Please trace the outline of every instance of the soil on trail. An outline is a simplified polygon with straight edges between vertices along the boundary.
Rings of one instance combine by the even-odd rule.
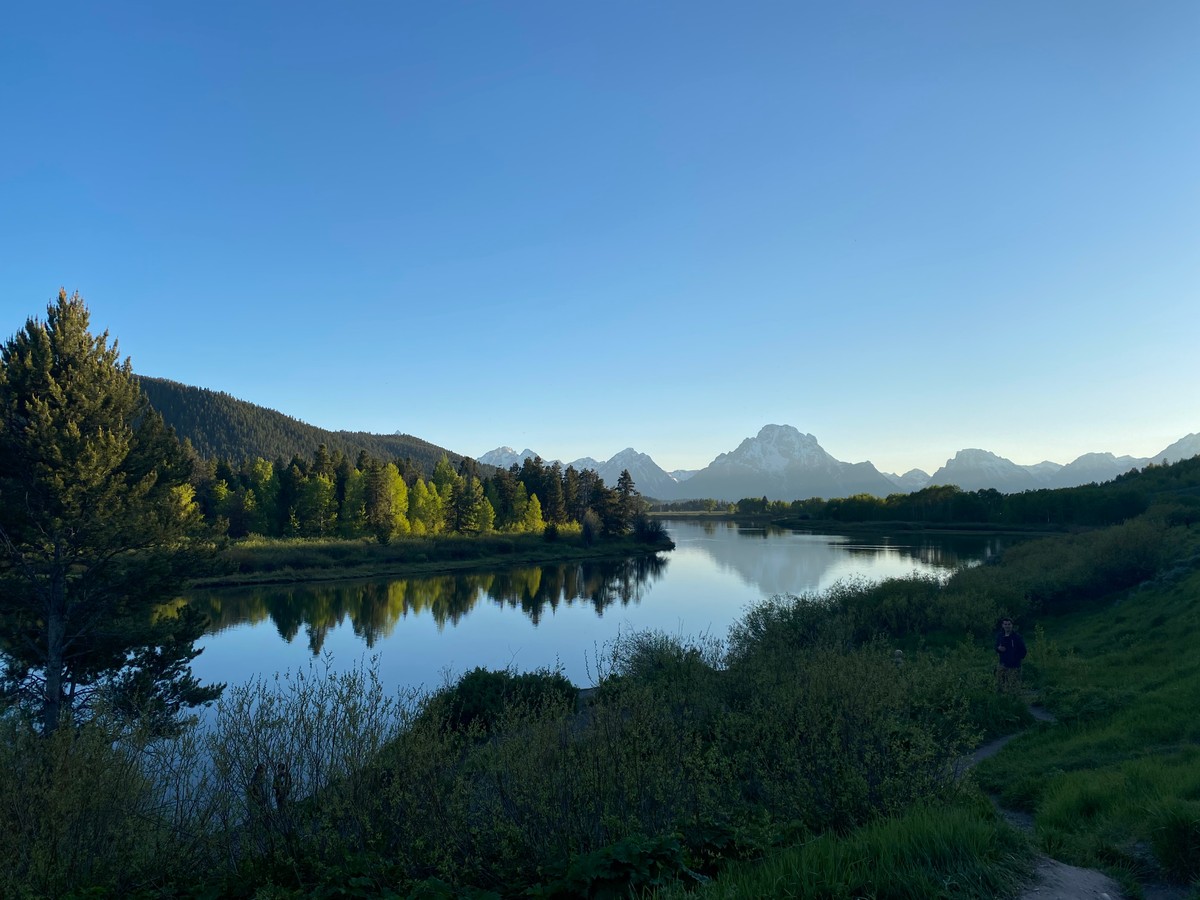
[[[1017,900],[1125,900],[1126,895],[1116,881],[1099,871],[1069,865],[1039,853],[1032,882],[1025,887]],[[1159,883],[1141,884],[1143,900],[1186,900],[1190,895],[1187,888]],[[1034,830],[1034,818],[1031,814],[1002,806],[996,796],[990,796],[993,805],[1009,824],[1032,837]],[[983,745],[961,763],[961,772],[996,754],[1022,732],[995,739]],[[1029,710],[1034,719],[1040,722],[1055,723],[1055,717],[1042,707],[1031,705]]]
[[[1032,881],[1020,894],[1019,900],[1121,900],[1125,897],[1116,881],[1099,871],[1072,866],[1039,854]],[[990,799],[1009,824],[1032,836],[1034,829],[1033,815],[1001,806],[995,796]],[[978,748],[964,764],[964,770],[996,754],[1018,734],[1012,734],[991,741]],[[1052,714],[1038,706],[1030,706],[1030,713],[1037,720],[1043,722],[1056,722]]]
[[[1113,879],[1095,870],[1075,867],[1044,856],[1038,859],[1033,882],[1020,896],[1021,900],[1098,900],[1119,900],[1125,896]]]

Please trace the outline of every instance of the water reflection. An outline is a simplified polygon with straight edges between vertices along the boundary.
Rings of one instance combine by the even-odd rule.
[[[194,592],[189,601],[210,618],[210,633],[216,634],[239,625],[271,622],[282,639],[291,644],[303,630],[310,652],[320,654],[329,633],[349,621],[354,634],[369,648],[391,635],[398,621],[411,615],[430,615],[440,633],[448,623],[454,627],[480,603],[520,610],[535,628],[548,609],[552,613],[561,606],[590,605],[599,617],[612,605],[623,607],[640,603],[648,587],[666,573],[668,559],[657,555],[624,560],[536,566],[485,573],[313,585],[275,586]]]
[[[953,534],[856,534],[852,536],[806,533],[769,525],[751,525],[728,521],[698,523],[669,522],[669,526],[680,550],[703,553],[723,570],[735,573],[747,584],[766,594],[818,592],[839,578],[859,575],[870,578],[896,577],[914,571],[947,573],[958,567],[978,563],[997,555],[1007,539],[991,535]]]

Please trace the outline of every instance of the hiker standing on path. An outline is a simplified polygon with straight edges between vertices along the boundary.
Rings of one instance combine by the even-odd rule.
[[[1001,630],[997,633],[996,650],[998,654],[997,679],[1001,690],[1013,690],[1018,686],[1020,679],[1020,666],[1027,653],[1026,646],[1021,636],[1013,629],[1013,620],[1009,617],[1004,617],[1000,623]]]

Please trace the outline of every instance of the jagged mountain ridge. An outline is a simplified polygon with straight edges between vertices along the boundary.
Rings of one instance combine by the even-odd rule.
[[[735,450],[718,455],[710,464],[686,481],[680,488],[687,498],[712,498],[720,500],[733,500],[754,496],[766,496],[771,499],[792,500],[814,497],[841,497],[864,492],[883,497],[895,491],[895,485],[869,462],[853,464],[837,460],[824,450],[813,435],[802,433],[792,426],[771,424],[763,427],[755,437],[744,439]]]
[[[879,472],[870,462],[849,463],[838,460],[824,450],[814,436],[785,425],[769,425],[731,451],[719,455],[710,465],[683,478],[663,471],[650,457],[629,448],[605,464],[588,457],[571,463],[577,468],[589,467],[601,473],[607,483],[614,483],[622,468],[629,468],[640,491],[646,496],[663,501],[708,498],[731,500],[765,495],[771,499],[802,499],[815,496],[829,498],[868,492],[880,497],[895,492],[912,492],[934,484],[955,484],[964,490],[995,489],[1005,493],[1044,488],[1071,487],[1092,482],[1108,481],[1134,468],[1165,459],[1173,461],[1200,454],[1200,434],[1189,435],[1152,457],[1140,458],[1102,453],[1086,453],[1067,465],[1048,461],[1022,466],[988,451],[975,448],[960,450],[932,475],[915,468],[901,475]],[[630,463],[636,457],[642,467],[636,471]]]
[[[534,451],[527,448],[519,453],[512,448],[507,446],[499,447],[480,456],[476,462],[501,468],[509,469],[513,464],[521,465],[526,458],[531,459],[540,456]]]
[[[614,486],[623,471],[628,470],[639,492],[646,496],[657,498],[674,496],[677,485],[676,479],[659,467],[649,456],[630,447],[621,451],[606,461],[599,461],[590,457],[583,457],[564,464],[558,460],[544,460],[551,464],[557,462],[564,468],[573,467],[577,470],[590,469],[596,472],[606,485]],[[478,462],[505,468],[520,464],[527,458],[542,458],[535,451],[527,449],[518,454],[512,447],[502,446],[481,455]]]
[[[1200,455],[1200,433],[1189,434],[1150,457],[1116,456],[1110,453],[1088,453],[1065,465],[1049,462],[1023,467],[987,451],[975,449],[960,451],[931,477],[916,468],[901,476],[880,472],[869,462],[853,464],[837,460],[821,448],[816,438],[787,425],[769,425],[699,471],[667,473],[646,454],[627,448],[604,463],[587,457],[569,463],[578,469],[591,467],[611,486],[627,467],[642,495],[661,500],[716,498],[732,500],[765,495],[772,499],[798,499],[809,496],[836,497],[865,492],[881,496],[898,491],[910,492],[930,484],[956,484],[966,490],[993,488],[1004,491],[1065,487],[1108,480],[1151,463],[1172,462]],[[382,458],[410,458],[428,471],[444,453],[456,464],[463,455],[404,433],[388,435],[320,429],[284,414],[225,394],[143,375],[139,380],[151,403],[182,438],[188,438],[201,456],[238,460],[260,456],[270,459],[310,455],[320,443],[354,457],[360,449]],[[500,465],[490,456],[505,450],[514,461],[538,455],[528,448],[520,454],[507,446],[479,457],[481,465]]]

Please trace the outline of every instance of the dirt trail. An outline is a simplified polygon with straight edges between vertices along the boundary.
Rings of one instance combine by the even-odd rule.
[[[1126,896],[1116,881],[1099,871],[1072,866],[1039,853],[1032,881],[1019,896],[1019,900],[1125,900]],[[1143,900],[1185,900],[1189,895],[1187,889],[1177,886],[1153,883],[1142,885]],[[1032,837],[1034,830],[1034,817],[1027,813],[1001,806],[996,797],[991,795],[992,803],[1008,823]],[[996,754],[1020,733],[998,738],[983,745],[962,763],[961,771],[965,771],[979,762]],[[1055,723],[1057,718],[1042,707],[1031,705],[1029,710],[1034,719],[1040,722]]]
[[[1125,896],[1116,881],[1098,871],[1071,866],[1043,855],[1038,855],[1033,880],[1021,893],[1019,900],[1122,900]],[[996,754],[1018,734],[1012,734],[991,741],[978,748],[963,764],[964,771],[979,762]],[[993,795],[992,802],[1008,823],[1032,836],[1034,829],[1033,815],[1016,810],[1008,809],[1000,805]],[[1030,706],[1030,713],[1037,721],[1048,722],[1056,721],[1052,714],[1038,706]]]

